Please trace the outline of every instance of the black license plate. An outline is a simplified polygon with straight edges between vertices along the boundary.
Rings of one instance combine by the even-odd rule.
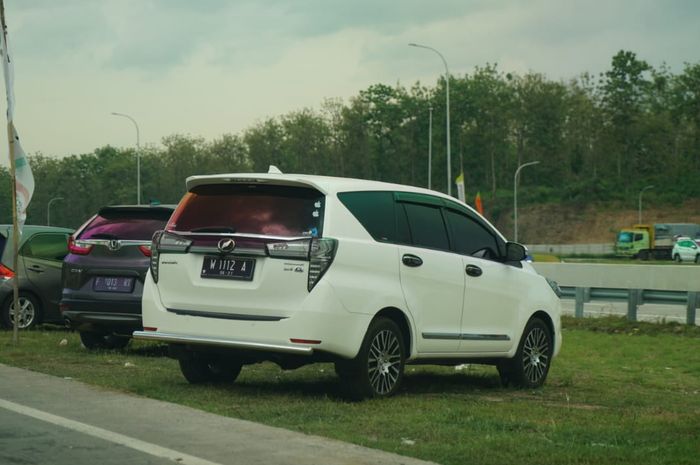
[[[95,277],[93,283],[93,289],[98,292],[106,292],[129,293],[133,292],[134,282],[134,277]]]
[[[245,280],[252,280],[255,266],[255,259],[244,259],[232,257],[204,256],[200,277],[205,278]]]

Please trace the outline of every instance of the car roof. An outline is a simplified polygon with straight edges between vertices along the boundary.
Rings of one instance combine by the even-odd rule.
[[[204,175],[191,176],[186,179],[186,185],[188,192],[199,185],[214,184],[222,184],[247,182],[264,184],[268,182],[278,185],[313,187],[327,195],[336,194],[340,192],[359,191],[393,191],[419,193],[435,196],[458,202],[458,199],[436,191],[419,187],[369,180],[350,178],[300,174],[248,173],[230,173],[228,174]]]
[[[157,205],[113,205],[102,207],[98,212],[98,214],[102,215],[106,213],[121,212],[132,212],[155,211],[160,212],[171,213],[175,209],[176,205],[166,204],[159,204]]]
[[[29,233],[33,234],[39,232],[62,232],[71,233],[75,230],[68,228],[58,227],[39,225],[25,225],[22,229],[23,233],[23,236],[25,236]],[[13,228],[13,224],[0,224],[0,234],[9,235]]]

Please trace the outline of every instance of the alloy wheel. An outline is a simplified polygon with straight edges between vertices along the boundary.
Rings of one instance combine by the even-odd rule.
[[[36,310],[32,301],[26,297],[20,296],[18,300],[19,308],[19,312],[17,324],[19,329],[26,329],[32,325],[36,316]],[[16,308],[14,303],[10,306],[9,315],[11,325],[15,325],[15,314]]]
[[[546,375],[549,361],[550,345],[549,337],[544,330],[538,327],[534,327],[528,334],[524,343],[522,353],[524,374],[530,383],[537,384]]]
[[[372,341],[369,351],[368,364],[368,372],[370,384],[375,392],[380,395],[386,395],[391,391],[399,380],[401,367],[401,348],[400,343],[396,334],[390,330],[384,329],[377,333]]]

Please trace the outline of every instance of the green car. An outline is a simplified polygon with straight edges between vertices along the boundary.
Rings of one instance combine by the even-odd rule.
[[[14,317],[12,277],[17,276],[19,291],[19,318],[18,327],[23,330],[44,322],[63,323],[58,304],[61,297],[61,274],[63,259],[68,252],[68,237],[72,233],[71,229],[43,226],[25,225],[20,242],[17,268],[13,267],[13,249],[12,245],[13,231],[12,225],[0,225],[0,324],[5,327],[12,328]]]

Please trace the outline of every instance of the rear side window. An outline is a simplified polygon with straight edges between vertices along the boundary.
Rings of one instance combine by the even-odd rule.
[[[1,234],[0,235],[0,259],[2,258],[4,251],[5,245],[7,241],[6,237]]]
[[[377,192],[368,191],[364,192],[353,192],[339,193],[338,197],[341,201],[375,240],[383,242],[395,242],[396,238],[396,226],[394,204],[394,196],[392,192]]]
[[[172,211],[164,209],[155,209],[151,211],[144,209],[110,209],[101,211],[78,235],[78,239],[140,240],[147,241],[151,239],[155,231],[164,229]]]
[[[68,252],[67,237],[65,234],[38,234],[29,239],[23,247],[22,254],[26,257],[57,261],[62,261]]]
[[[320,236],[322,232],[324,200],[324,195],[312,188],[289,186],[274,186],[255,184],[215,184],[197,186],[184,197],[168,224],[167,230],[186,232],[225,232],[292,237],[299,236]]]
[[[498,248],[497,241],[494,235],[476,221],[464,214],[451,210],[446,210],[446,215],[450,228],[455,252],[467,255],[474,255],[484,258],[496,258],[498,255]]]
[[[440,208],[426,205],[410,203],[403,203],[405,210],[412,240],[412,244],[416,246],[444,250],[450,250],[447,233]]]

